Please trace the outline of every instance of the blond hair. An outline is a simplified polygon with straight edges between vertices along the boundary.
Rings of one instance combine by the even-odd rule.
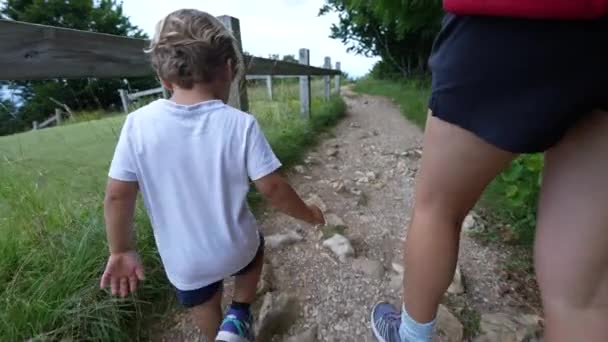
[[[237,41],[229,30],[216,18],[208,13],[192,9],[182,9],[169,14],[157,24],[155,34],[148,49],[144,51],[150,54],[152,65],[159,77],[184,89],[191,89],[195,83],[206,83],[213,82],[229,60],[230,61],[235,78],[241,75],[243,68],[243,60]]]

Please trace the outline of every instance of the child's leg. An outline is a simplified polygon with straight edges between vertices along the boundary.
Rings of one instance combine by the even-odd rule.
[[[240,303],[251,304],[255,300],[257,289],[257,285],[260,279],[263,266],[264,252],[264,243],[262,237],[260,248],[253,261],[244,269],[235,275],[235,287],[233,299],[234,303]]]
[[[250,264],[249,264],[235,275],[235,287],[234,291],[233,302],[230,306],[222,323],[216,340],[229,342],[238,341],[254,341],[253,316],[250,311],[250,306],[255,300],[257,290],[257,286],[262,272],[264,252],[264,239],[260,234],[260,246],[256,255]]]
[[[189,309],[194,323],[201,331],[205,335],[209,341],[214,341],[217,333],[219,329],[222,318],[222,310],[221,306],[223,283],[222,281],[211,284],[200,289],[185,291],[181,290],[177,290],[177,298],[179,303]]]
[[[207,337],[208,341],[214,341],[218,332],[222,318],[222,310],[221,305],[222,295],[222,291],[217,291],[215,295],[208,301],[191,309],[193,320],[202,333]]]

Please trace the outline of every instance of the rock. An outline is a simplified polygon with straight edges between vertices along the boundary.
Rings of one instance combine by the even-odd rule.
[[[297,319],[299,310],[297,300],[295,296],[288,295],[284,293],[277,295],[269,291],[265,296],[260,310],[256,332],[257,340],[262,341],[270,341],[272,336],[285,333],[295,321]]]
[[[462,231],[467,232],[472,232],[475,227],[476,223],[475,214],[472,212],[465,217],[465,218],[462,225]]]
[[[370,171],[365,174],[365,176],[371,181],[375,181],[377,178],[377,174],[375,172],[371,171]]]
[[[347,238],[340,234],[336,234],[323,242],[323,246],[329,248],[338,258],[341,262],[345,262],[348,258],[354,256],[354,250],[350,242]]]
[[[352,122],[349,126],[352,128],[359,128],[361,127],[359,123],[355,122]]]
[[[273,249],[283,247],[303,240],[303,237],[295,231],[289,231],[288,233],[282,234],[275,234],[267,236],[265,239],[266,246]]]
[[[437,317],[437,323],[436,327],[437,335],[434,341],[458,342],[462,342],[464,333],[464,328],[462,324],[444,305],[440,305],[438,310]]]
[[[380,134],[378,130],[373,130],[372,133],[373,136],[378,136]]]
[[[364,177],[357,178],[356,181],[359,184],[368,184],[370,182],[369,178],[364,176]]]
[[[387,185],[383,182],[379,182],[375,184],[374,183],[374,188],[377,190],[381,190]]]
[[[306,173],[306,168],[302,165],[298,165],[294,166],[294,169],[297,173],[302,174]]]
[[[338,216],[337,215],[332,213],[327,213],[329,214],[325,214],[326,224],[326,225],[337,226],[345,226],[345,222]]]
[[[313,157],[311,156],[307,156],[305,160],[305,164],[310,165],[308,166],[312,165],[319,164],[319,161]]]
[[[329,169],[339,170],[338,169],[337,165],[333,164],[326,164],[326,167]]]
[[[290,337],[285,341],[287,342],[316,342],[318,341],[317,337],[318,327],[317,325],[313,325],[312,327],[308,329],[297,335]]]
[[[392,266],[393,271],[394,271],[398,274],[403,275],[404,273],[404,267],[399,263],[393,262],[391,266]]]
[[[315,205],[319,207],[323,212],[327,211],[327,206],[323,200],[317,195],[315,194],[311,194],[306,201],[307,204],[310,205]]]
[[[354,260],[352,265],[354,270],[357,272],[365,274],[370,277],[374,279],[378,279],[379,280],[383,278],[385,271],[384,267],[382,263],[378,261],[365,258],[358,258]]]
[[[400,291],[402,290],[403,282],[403,275],[401,274],[395,274],[391,275],[389,287],[392,289],[396,291]]]
[[[533,340],[539,336],[541,332],[541,325],[542,319],[536,315],[522,315],[512,316],[505,313],[488,313],[481,315],[480,328],[482,335],[476,338],[474,342],[521,342]]]
[[[397,163],[397,171],[402,173],[406,171],[407,169],[407,163],[404,161],[402,160]]]
[[[369,138],[371,136],[367,133],[366,132],[362,133],[359,137],[360,140],[364,140]]]
[[[332,182],[332,187],[336,193],[343,193],[347,192],[347,189],[345,184],[341,181],[337,181],[333,183]]]
[[[330,148],[326,151],[326,155],[329,157],[334,157],[338,155],[339,151],[335,148]]]
[[[274,274],[273,269],[271,264],[266,261],[263,265],[262,272],[260,278],[257,288],[256,295],[259,296],[263,295],[274,290]]]
[[[450,294],[457,295],[461,294],[465,292],[465,290],[463,282],[463,277],[459,266],[457,265],[452,283],[450,285],[447,291]]]

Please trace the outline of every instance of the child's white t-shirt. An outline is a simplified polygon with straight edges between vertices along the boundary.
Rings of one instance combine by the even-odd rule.
[[[259,246],[258,228],[255,219],[247,205],[246,197],[250,187],[250,180],[257,180],[277,170],[281,165],[271,148],[254,117],[224,104],[220,101],[208,101],[186,107],[165,99],[154,102],[128,115],[121,132],[109,173],[110,178],[122,181],[137,181],[143,196],[144,203],[151,221],[158,249],[170,282],[179,290],[194,290],[225,278],[239,271],[253,260]]]

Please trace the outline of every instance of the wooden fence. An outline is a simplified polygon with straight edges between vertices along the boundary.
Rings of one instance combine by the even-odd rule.
[[[64,113],[61,109],[55,109],[55,114],[50,117],[44,121],[40,123],[37,122],[39,121],[34,121],[32,125],[32,129],[35,130],[45,128],[53,124],[57,125],[61,125]]]
[[[149,76],[153,74],[149,61],[143,51],[150,43],[146,40],[32,24],[2,19],[0,23],[0,80],[33,80],[63,78],[115,78]],[[310,76],[325,76],[327,89],[330,76],[336,76],[336,86],[339,90],[341,73],[337,62],[337,69],[332,69],[328,59],[324,68],[310,66],[309,49],[299,49],[299,64],[251,56],[245,56],[246,75],[283,76],[295,76],[300,78],[300,87],[301,111],[305,116],[310,115]],[[233,83],[229,104],[244,111],[248,111],[248,101],[245,77]],[[242,51],[240,23],[238,19],[230,16],[221,16],[217,18],[234,34]],[[126,94],[133,97],[142,93]],[[146,92],[158,91],[154,89]]]

